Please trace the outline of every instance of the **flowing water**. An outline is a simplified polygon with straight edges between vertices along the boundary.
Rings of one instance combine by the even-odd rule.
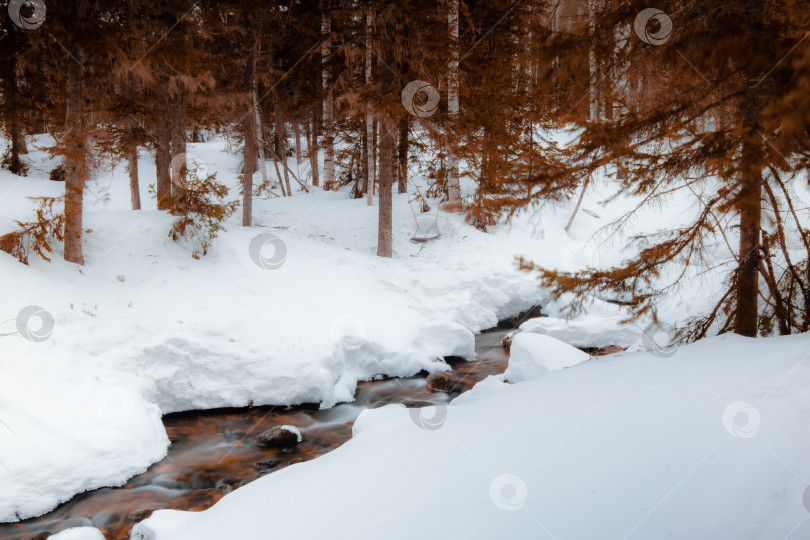
[[[91,525],[100,528],[107,539],[127,539],[134,524],[150,515],[153,510],[166,508],[197,511],[208,508],[233,489],[292,464],[309,460],[333,450],[350,439],[353,422],[362,410],[399,402],[412,407],[446,403],[455,395],[426,389],[426,373],[407,379],[383,379],[359,383],[354,402],[319,411],[318,406],[278,407],[256,407],[244,409],[223,409],[170,414],[162,418],[171,443],[167,457],[120,487],[98,489],[78,495],[47,514],[18,523],[0,525],[0,539],[17,540],[43,540],[50,535],[71,527]],[[462,379],[464,391],[489,375],[502,373],[507,366],[508,353],[500,344],[508,329],[493,329],[476,336],[477,362],[448,359],[457,378]],[[278,425],[292,425],[300,428],[304,441],[292,449],[262,448],[252,444],[256,435]]]

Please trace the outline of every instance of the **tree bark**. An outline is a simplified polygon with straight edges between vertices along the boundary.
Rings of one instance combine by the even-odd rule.
[[[407,193],[408,164],[409,136],[409,119],[403,116],[399,123],[398,154],[398,193],[402,194]]]
[[[367,123],[365,122],[361,126],[362,131],[361,136],[362,136],[361,147],[361,167],[362,183],[361,192],[359,198],[362,198],[363,194],[367,193],[369,178],[369,170],[370,162],[368,150],[368,133]]]
[[[300,125],[297,120],[293,122],[293,129],[295,140],[296,163],[297,167],[297,171],[300,177],[300,171],[298,168],[302,160],[301,139],[300,129]]]
[[[157,206],[158,210],[170,210],[172,191],[170,173],[171,154],[170,150],[171,142],[171,133],[168,110],[165,113],[160,115],[160,119],[157,126],[155,146],[156,180],[156,186]]]
[[[138,145],[132,142],[127,156],[128,162],[128,168],[132,210],[141,210],[140,190],[139,183],[138,160]]]
[[[171,96],[170,101],[171,134],[170,151],[171,156],[170,165],[172,161],[179,156],[183,156],[184,163],[178,172],[180,177],[173,179],[171,188],[174,205],[171,211],[175,214],[184,214],[188,211],[183,206],[183,194],[186,190],[187,184],[188,166],[188,162],[185,157],[187,148],[186,140],[185,125],[184,103],[185,101],[183,91],[179,89],[178,94]]]
[[[370,139],[371,144],[370,149],[371,164],[369,189],[370,197],[373,197],[375,190],[376,184],[379,180],[378,161],[378,129],[379,123],[375,118],[372,124],[371,138]],[[371,198],[369,204],[374,201]]]
[[[254,119],[258,152],[259,165],[262,177],[262,183],[265,187],[268,183],[267,171],[264,148],[263,128],[261,118],[261,110],[258,95],[258,81],[256,73],[256,56],[259,52],[254,53],[252,67],[252,80],[251,84],[252,102],[252,107],[254,115]],[[256,47],[258,50],[258,41]]]
[[[242,188],[242,226],[247,227],[252,227],[252,207],[253,175],[256,170],[257,150],[257,140],[258,131],[255,124],[256,116],[254,108],[254,102],[252,98],[252,73],[250,77],[251,96],[248,99],[248,114],[244,115],[242,128],[244,140],[243,149],[243,161],[241,174]]]
[[[588,175],[586,179],[583,184],[581,192],[571,216],[565,228],[566,233],[570,232],[572,226],[580,208],[584,198],[587,189],[591,179],[591,175]]]
[[[380,150],[379,201],[378,242],[377,256],[392,258],[392,188],[394,172],[394,162],[395,142],[388,121],[384,120],[379,123],[380,129]]]
[[[761,258],[760,248],[761,226],[762,171],[763,139],[759,132],[759,122],[762,106],[762,94],[758,85],[749,85],[743,100],[741,123],[744,130],[740,169],[740,179],[741,187],[738,205],[740,216],[740,230],[737,278],[737,303],[734,320],[734,331],[742,336],[757,337],[759,282],[758,270]],[[747,0],[747,20],[749,27],[749,41],[755,44],[762,42],[764,13],[762,0]],[[747,81],[755,80],[756,74],[748,73]]]
[[[187,148],[185,131],[184,96],[181,90],[177,95],[173,95],[170,102],[171,128],[171,137],[170,150],[173,157],[181,154],[185,154]]]
[[[448,66],[448,115],[452,126],[459,112],[459,0],[448,0],[448,21],[451,44],[450,60]],[[459,177],[459,163],[451,140],[447,174],[448,208],[460,210],[461,204]]]
[[[64,257],[66,261],[82,265],[84,261],[82,241],[83,227],[83,189],[87,174],[87,137],[83,115],[83,100],[82,67],[72,60],[67,60],[67,87],[64,166],[65,172],[65,218],[64,241]]]
[[[332,90],[330,86],[331,82],[329,60],[331,49],[331,22],[330,15],[325,8],[322,14],[322,34],[324,38],[321,48],[323,90],[324,142],[324,189],[333,189],[335,180],[334,129],[334,111]]]
[[[311,179],[312,185],[316,187],[319,186],[318,146],[317,145],[317,132],[315,128],[315,115],[313,112],[312,128],[309,123],[305,123],[305,133],[307,140],[307,153],[310,161],[311,175]]]
[[[366,134],[366,145],[365,190],[368,206],[373,206],[373,192],[375,180],[374,153],[374,121],[371,104],[370,102],[366,106],[365,128]],[[366,13],[365,22],[365,43],[366,47],[365,56],[365,83],[367,87],[371,85],[372,79],[372,48],[373,14],[370,8]]]
[[[277,92],[274,97],[274,117],[276,138],[277,158],[281,161],[284,175],[284,181],[288,195],[292,195],[288,171],[286,147],[286,135],[284,127],[282,106]]]
[[[597,69],[595,47],[595,0],[588,0],[588,13],[590,41],[589,52],[589,120],[594,123],[598,118],[598,108],[597,83],[596,79],[597,75]]]
[[[0,68],[0,80],[2,87],[0,91],[3,95],[5,106],[0,113],[5,121],[5,126],[10,142],[10,148],[6,167],[12,174],[24,176],[27,168],[20,157],[21,154],[28,153],[19,120],[19,114],[20,108],[18,104],[17,57],[13,55],[6,59]],[[17,44],[16,31],[10,24],[5,35],[11,43],[12,51]]]

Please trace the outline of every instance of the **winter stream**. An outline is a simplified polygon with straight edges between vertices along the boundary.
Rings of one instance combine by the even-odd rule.
[[[256,407],[245,409],[224,409],[171,414],[162,418],[171,443],[167,457],[120,487],[98,489],[80,494],[45,515],[18,523],[0,525],[0,538],[11,540],[43,540],[50,535],[72,527],[92,525],[101,529],[107,539],[127,539],[133,525],[158,509],[203,510],[211,506],[233,489],[292,464],[313,459],[338,447],[350,439],[353,423],[363,409],[399,403],[412,407],[446,404],[461,391],[465,391],[487,376],[502,373],[506,367],[509,355],[500,343],[508,330],[499,328],[480,333],[476,338],[476,362],[449,359],[453,377],[461,383],[452,393],[430,391],[426,386],[427,373],[405,379],[384,379],[358,383],[354,402],[341,404],[321,411],[317,406],[281,407]],[[254,438],[274,426],[291,425],[300,429],[304,441],[291,448],[271,448],[255,446]]]

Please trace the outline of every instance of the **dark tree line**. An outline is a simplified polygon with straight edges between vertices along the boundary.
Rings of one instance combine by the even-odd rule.
[[[101,154],[128,163],[133,211],[141,208],[138,157],[149,152],[156,164],[155,192],[158,208],[182,217],[205,205],[187,181],[186,145],[220,133],[239,143],[242,225],[252,226],[252,198],[260,193],[286,197],[315,185],[379,203],[378,255],[392,257],[391,209],[392,191],[407,192],[409,166],[415,155],[430,156],[431,194],[444,196],[446,211],[465,211],[468,221],[484,231],[503,216],[535,203],[580,197],[599,170],[622,192],[641,196],[643,208],[678,190],[693,190],[703,209],[690,225],[636,239],[642,246],[638,256],[614,268],[590,269],[572,276],[522,262],[558,293],[599,294],[631,306],[634,314],[654,313],[658,298],[684,283],[716,242],[726,242],[734,254],[717,305],[683,331],[688,338],[729,330],[748,335],[807,331],[810,306],[810,242],[803,208],[792,194],[808,163],[810,12],[807,0],[661,1],[652,11],[642,0],[402,1],[256,0],[143,2],[139,0],[52,2],[33,0],[20,6],[22,20],[32,20],[45,5],[46,19],[28,28],[12,17],[0,17],[0,124],[6,143],[1,165],[16,175],[26,175],[26,141],[35,134],[50,133],[63,164],[54,177],[65,181],[63,236],[66,260],[82,265],[82,192]],[[573,144],[559,147],[550,133],[576,126]],[[474,196],[460,200],[459,174],[475,180]],[[290,155],[306,167],[307,177],[287,165]],[[415,81],[425,81],[413,95],[402,94]]]

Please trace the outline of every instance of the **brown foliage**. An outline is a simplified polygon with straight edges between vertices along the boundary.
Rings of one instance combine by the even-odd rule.
[[[14,256],[22,263],[27,265],[29,261],[29,253],[32,251],[50,263],[50,259],[46,254],[52,253],[51,241],[55,240],[60,242],[64,240],[64,227],[65,219],[63,213],[54,212],[53,203],[62,202],[63,198],[43,197],[32,200],[39,200],[40,204],[36,211],[35,221],[29,222],[14,221],[21,228],[10,233],[0,236],[0,249]]]

